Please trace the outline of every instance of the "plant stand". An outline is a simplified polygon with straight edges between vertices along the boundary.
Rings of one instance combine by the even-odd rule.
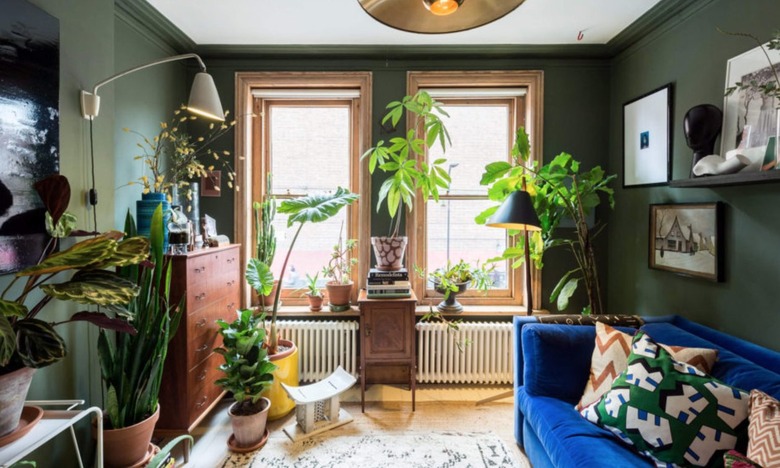
[[[284,432],[295,442],[348,423],[353,420],[352,416],[340,407],[339,395],[353,386],[357,379],[339,366],[331,375],[317,383],[300,387],[289,386],[282,383],[283,388],[296,403],[296,423],[284,428]]]
[[[82,410],[73,409],[84,404],[85,400],[45,400],[43,401],[26,401],[25,405],[33,405],[42,407],[49,406],[65,406],[66,410],[44,410],[43,417],[28,434],[0,449],[0,467],[8,467],[21,460],[27,455],[40,447],[66,429],[70,429],[73,444],[78,460],[79,468],[84,467],[75,432],[73,428],[74,424],[91,414],[96,415],[97,433],[96,461],[95,466],[99,468],[103,468],[103,415],[100,407],[92,407]]]

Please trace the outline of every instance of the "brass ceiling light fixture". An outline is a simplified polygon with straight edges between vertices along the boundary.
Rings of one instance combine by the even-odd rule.
[[[357,0],[362,8],[374,19],[390,27],[408,32],[428,34],[437,34],[459,32],[483,26],[499,19],[513,11],[526,0]]]

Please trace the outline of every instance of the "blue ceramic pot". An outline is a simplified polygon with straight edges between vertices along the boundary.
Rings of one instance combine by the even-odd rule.
[[[165,193],[150,192],[142,195],[142,199],[136,202],[136,221],[138,234],[146,237],[150,237],[151,222],[153,214],[157,207],[162,203],[163,219],[163,229],[164,251],[168,249],[168,225],[170,218],[170,211],[171,207],[168,201]]]

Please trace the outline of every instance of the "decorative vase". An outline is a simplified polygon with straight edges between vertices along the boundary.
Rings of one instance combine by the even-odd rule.
[[[153,432],[161,410],[158,404],[157,410],[148,418],[134,425],[118,429],[104,429],[103,433],[104,455],[104,463],[106,467],[120,467],[139,466],[150,453],[149,449]]]
[[[457,301],[456,296],[466,291],[470,282],[465,282],[463,283],[457,283],[458,288],[457,292],[449,291],[449,294],[437,306],[437,311],[444,313],[461,313],[463,310],[463,306]],[[441,294],[446,294],[446,290],[440,289],[440,283],[434,283],[434,289]]]
[[[201,235],[199,201],[200,197],[199,182],[191,182],[188,187],[188,193],[183,199],[183,205],[185,209],[185,213],[192,222],[194,227],[194,234],[196,237]]]
[[[281,385],[281,383],[291,386],[299,386],[298,357],[298,350],[293,342],[286,340],[279,340],[279,345],[288,348],[284,351],[275,354],[270,356],[270,361],[277,365],[277,369],[273,372],[274,376],[273,384],[262,395],[271,401],[271,407],[268,414],[268,420],[275,420],[285,416],[291,412],[295,407],[295,402],[288,395]]]
[[[405,235],[400,237],[372,237],[371,241],[377,262],[376,268],[383,271],[395,271],[403,268],[403,260],[408,239]]]
[[[168,230],[167,226],[170,219],[170,206],[165,193],[149,192],[142,195],[142,199],[136,202],[136,221],[138,234],[148,237],[150,236],[151,222],[152,216],[157,207],[162,203],[163,219],[163,250],[167,252],[168,244]]]
[[[351,281],[347,284],[342,284],[335,281],[331,281],[326,284],[326,288],[328,293],[329,304],[332,306],[349,306],[351,293],[353,284]]]
[[[313,312],[318,312],[322,310],[322,305],[324,299],[322,295],[315,296],[308,293],[306,295],[308,299],[310,306],[310,310]]]
[[[4,436],[14,431],[18,427],[26,398],[35,370],[36,369],[24,367],[15,371],[0,376],[0,437]]]
[[[241,402],[234,402],[229,409],[229,413],[235,441],[238,447],[252,447],[260,442],[264,435],[271,402],[268,398],[260,398],[262,409],[260,412],[246,415],[236,414],[235,410]]]

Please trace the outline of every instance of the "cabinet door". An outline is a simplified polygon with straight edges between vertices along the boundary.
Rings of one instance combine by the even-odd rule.
[[[413,315],[407,306],[398,304],[398,306],[388,305],[383,305],[379,307],[368,307],[365,313],[365,322],[364,329],[366,348],[366,360],[391,360],[408,359],[412,358],[413,334]]]

